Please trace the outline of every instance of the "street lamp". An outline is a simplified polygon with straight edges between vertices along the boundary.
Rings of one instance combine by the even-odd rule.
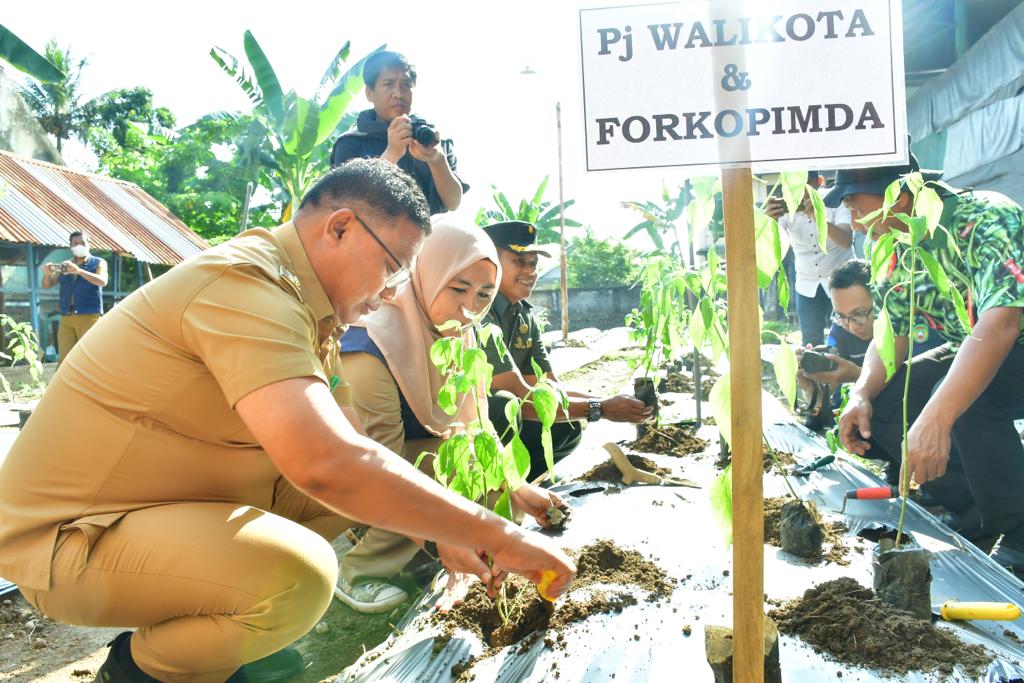
[[[558,159],[559,218],[560,230],[560,278],[561,320],[562,339],[563,343],[568,342],[569,324],[567,280],[567,265],[564,214],[564,198],[561,112],[560,101],[555,101],[556,119]],[[528,63],[520,73],[522,75],[537,75]]]

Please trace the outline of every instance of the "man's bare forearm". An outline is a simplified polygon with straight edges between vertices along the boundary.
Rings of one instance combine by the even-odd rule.
[[[453,211],[460,206],[463,194],[462,185],[451,169],[444,154],[440,154],[437,161],[431,162],[429,166],[436,190],[446,209]]]
[[[881,393],[888,383],[885,367],[877,351],[874,339],[869,345],[860,374],[851,390],[851,394],[855,394],[870,402]],[[905,359],[907,351],[908,341],[907,337],[895,337],[895,360],[897,367]]]

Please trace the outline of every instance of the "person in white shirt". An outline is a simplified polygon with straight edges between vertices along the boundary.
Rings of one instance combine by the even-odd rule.
[[[824,253],[820,248],[812,203],[806,193],[799,209],[791,219],[781,198],[770,198],[765,207],[766,214],[777,220],[780,227],[788,233],[795,258],[796,282],[796,305],[803,345],[823,345],[825,328],[829,325],[832,308],[829,290],[829,276],[837,267],[854,258],[853,235],[849,210],[843,207],[835,209],[826,208],[826,218],[828,226],[828,236]],[[821,187],[823,178],[812,170],[808,175],[808,184],[815,188]]]

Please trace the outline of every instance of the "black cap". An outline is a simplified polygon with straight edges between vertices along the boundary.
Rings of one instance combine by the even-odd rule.
[[[507,221],[486,225],[483,229],[492,240],[496,247],[510,250],[519,253],[533,253],[549,257],[549,253],[535,245],[537,237],[537,229],[533,224],[523,221]]]
[[[901,165],[858,169],[844,169],[837,172],[835,183],[824,199],[825,206],[831,208],[838,208],[842,203],[843,197],[855,194],[868,194],[884,196],[887,188],[891,183],[904,175],[922,170],[914,154],[910,151],[908,164]],[[941,176],[941,172],[923,171],[924,180],[936,180]]]

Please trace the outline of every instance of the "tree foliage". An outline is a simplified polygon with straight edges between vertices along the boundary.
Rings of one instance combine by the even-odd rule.
[[[621,286],[633,283],[637,277],[641,255],[638,251],[615,242],[599,239],[588,227],[584,236],[573,238],[567,249],[567,274],[568,286],[576,288],[596,288]]]
[[[538,243],[545,244],[560,242],[560,228],[559,209],[568,209],[576,200],[567,200],[561,207],[543,199],[548,183],[548,178],[546,175],[531,199],[521,199],[516,208],[505,194],[492,185],[492,197],[497,209],[479,209],[475,220],[478,225],[483,226],[497,222],[517,220],[533,223],[538,229]],[[567,218],[563,221],[567,228],[581,227],[579,222]]]
[[[22,96],[44,131],[55,138],[58,152],[62,151],[64,142],[74,137],[85,141],[90,124],[90,111],[88,104],[81,101],[81,73],[87,62],[86,58],[76,59],[69,48],[60,49],[54,39],[45,46],[45,60],[53,65],[61,72],[59,77],[47,82],[30,81],[20,88]]]

